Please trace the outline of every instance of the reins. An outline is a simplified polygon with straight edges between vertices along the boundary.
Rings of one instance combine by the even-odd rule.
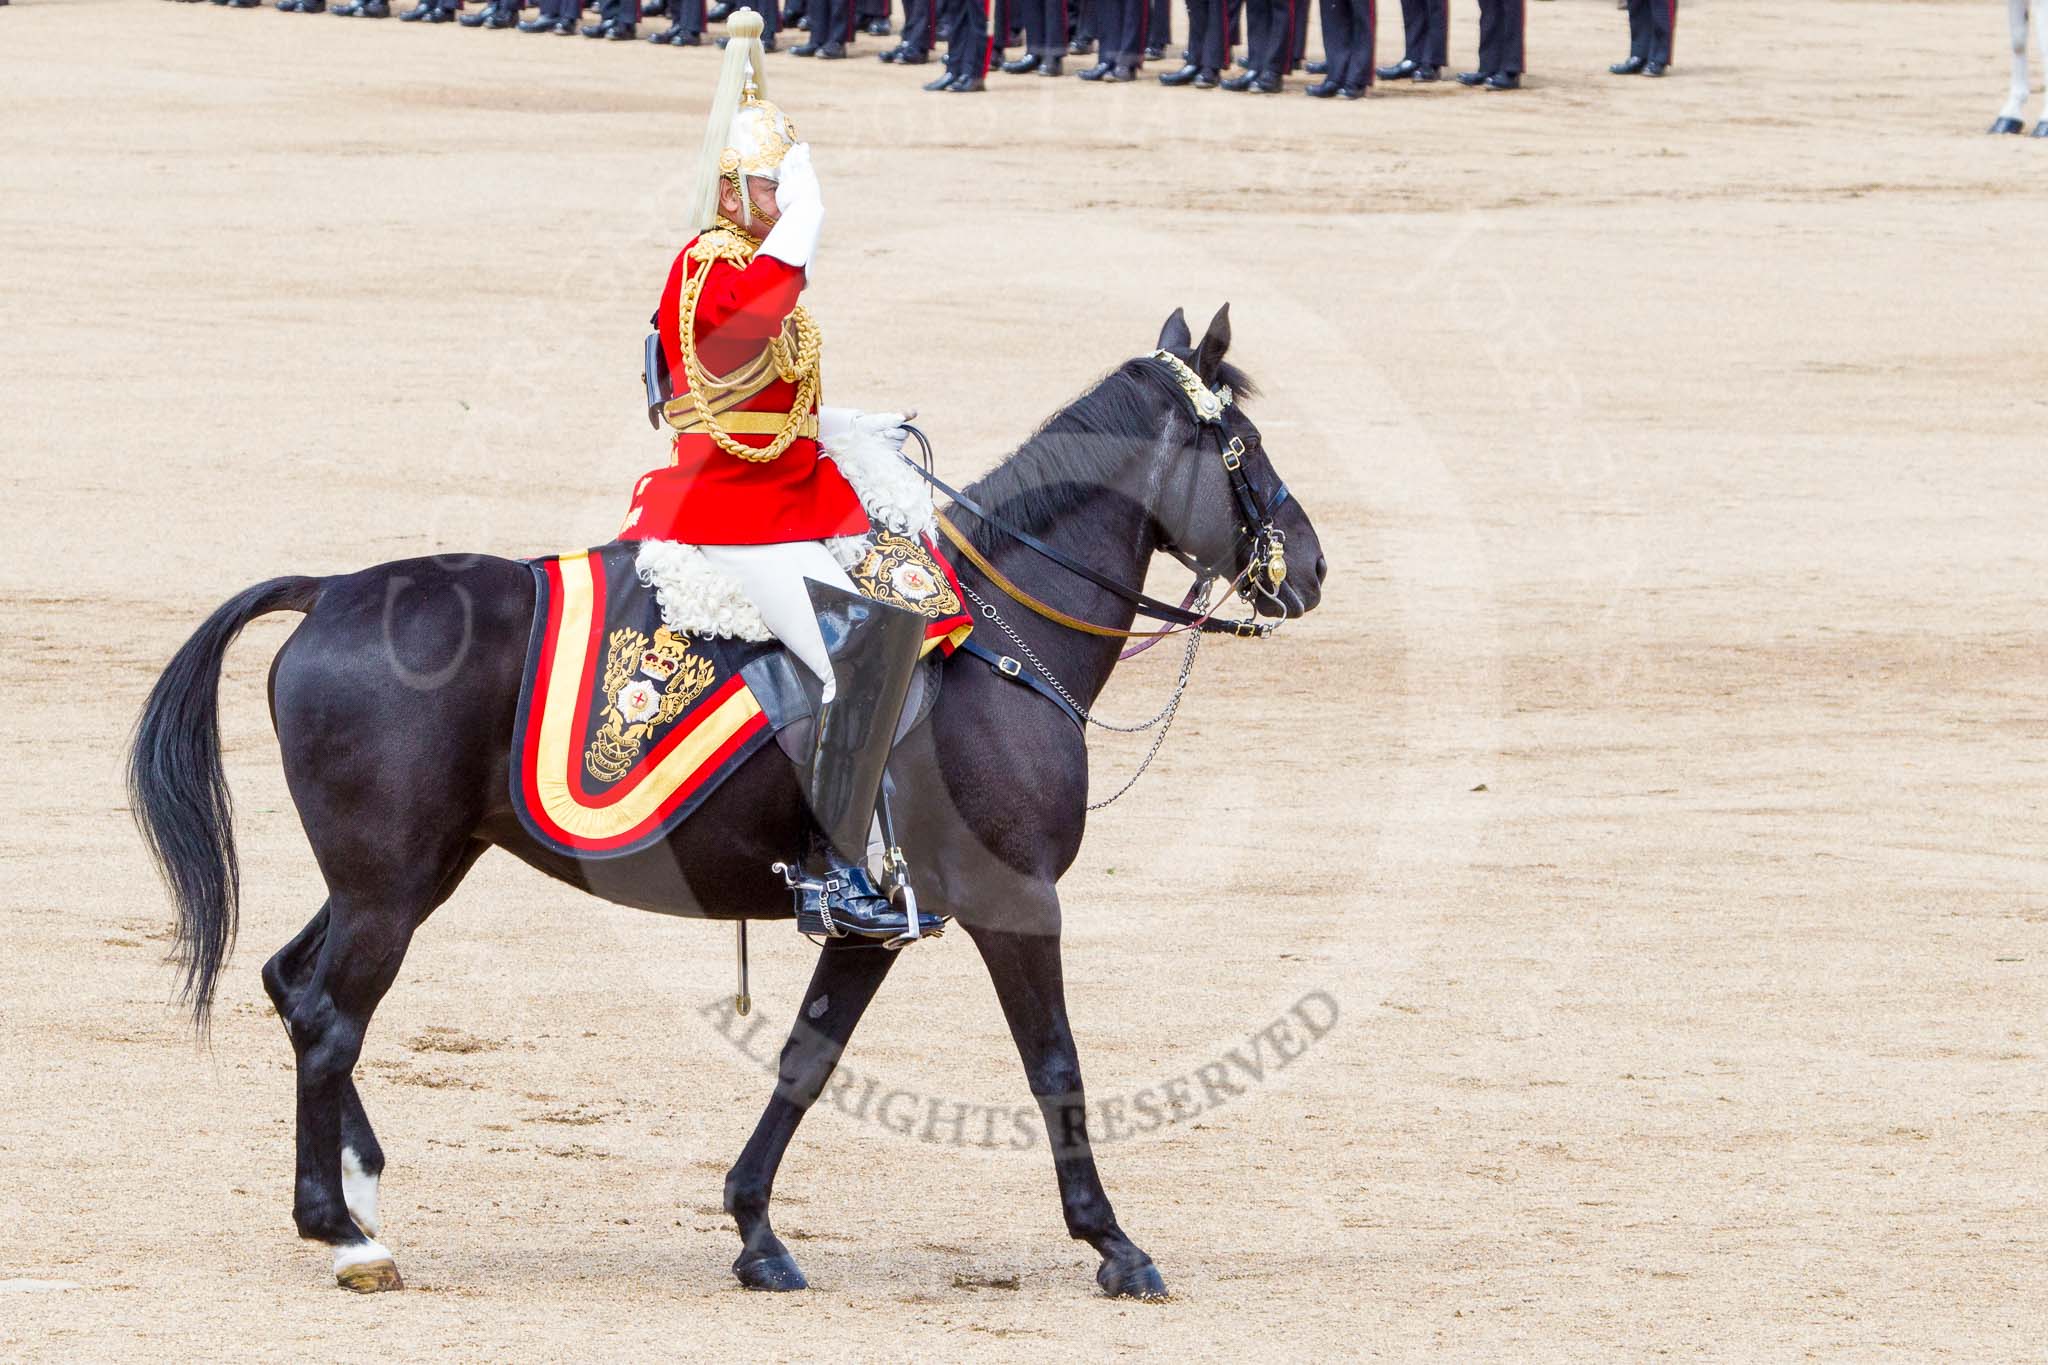
[[[1104,626],[1072,615],[1031,594],[1002,573],[945,513],[935,513],[935,524],[948,541],[1002,593],[1040,617],[1071,630],[1100,638],[1142,641],[1119,656],[1127,659],[1163,638],[1189,631],[1262,639],[1277,631],[1280,623],[1215,617],[1215,609],[1189,609],[1215,577],[1194,566],[1185,555],[1169,550],[1197,575],[1195,582],[1179,607],[1119,583],[1026,531],[1008,523],[933,473],[931,442],[919,428],[906,424],[906,430],[921,446],[923,461],[902,457],[934,489],[1002,535],[1132,606],[1136,615],[1164,623],[1161,629],[1142,631]],[[1243,467],[1248,450],[1239,436],[1227,434],[1223,418],[1229,400],[1209,388],[1184,361],[1163,350],[1154,353],[1160,378],[1187,400],[1197,424],[1197,446],[1213,431],[1216,454],[1227,473],[1240,518],[1240,538],[1252,543],[1244,570],[1231,582],[1232,593],[1249,602],[1254,590],[1274,600],[1287,571],[1283,535],[1273,524],[1273,513],[1290,498],[1289,490],[1281,483],[1270,506],[1259,497]]]

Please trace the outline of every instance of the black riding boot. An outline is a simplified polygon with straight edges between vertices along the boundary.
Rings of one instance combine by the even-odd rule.
[[[783,865],[786,878],[798,893],[798,927],[803,933],[896,940],[909,932],[907,916],[875,883],[867,868],[868,843],[889,755],[921,649],[927,623],[922,616],[807,579],[807,586],[834,669],[836,698],[820,707],[806,793],[818,836],[799,876]],[[941,927],[940,919],[920,915],[921,934]]]

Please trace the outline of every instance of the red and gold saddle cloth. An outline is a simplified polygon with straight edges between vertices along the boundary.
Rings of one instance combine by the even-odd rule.
[[[774,725],[740,671],[778,645],[672,632],[663,622],[654,592],[636,578],[636,544],[615,543],[587,551],[529,561],[536,585],[536,608],[514,730],[513,803],[527,831],[552,851],[590,860],[638,853],[666,837],[739,765],[773,738]],[[924,651],[950,653],[972,630],[956,575],[931,541],[881,532],[865,559],[848,572],[869,598],[917,612],[929,620]]]

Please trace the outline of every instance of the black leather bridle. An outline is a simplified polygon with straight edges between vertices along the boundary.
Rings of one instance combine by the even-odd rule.
[[[1278,593],[1287,573],[1283,533],[1274,524],[1274,516],[1292,496],[1286,485],[1277,479],[1271,501],[1261,497],[1246,467],[1259,439],[1254,435],[1252,447],[1228,427],[1226,416],[1230,404],[1198,379],[1192,369],[1166,351],[1155,352],[1148,371],[1186,401],[1196,424],[1195,449],[1211,454],[1225,469],[1239,521],[1237,546],[1246,549],[1246,565],[1232,586],[1248,604],[1257,592],[1279,603]],[[1139,615],[1182,630],[1262,638],[1279,629],[1279,621],[1231,620],[1177,606],[1117,582],[1018,527],[1009,524],[931,471],[931,442],[919,428],[906,424],[905,429],[921,446],[923,462],[903,457],[919,475],[957,506],[1042,557],[1131,605]],[[1197,576],[1197,589],[1217,576],[1177,547],[1161,547]]]

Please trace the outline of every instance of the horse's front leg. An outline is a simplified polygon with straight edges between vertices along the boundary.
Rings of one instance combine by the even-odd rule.
[[[1024,933],[969,927],[990,974],[1045,1123],[1069,1234],[1092,1245],[1103,1258],[1096,1280],[1109,1295],[1160,1299],[1166,1292],[1162,1277],[1150,1258],[1119,1228],[1097,1170],[1087,1132],[1083,1083],[1065,1006],[1058,932]]]
[[[2029,51],[2029,8],[2039,8],[2038,0],[2008,0],[2012,59],[2012,76],[2008,98],[1992,128],[1992,133],[2019,133],[2023,131],[2025,110],[2030,94]]]
[[[2031,30],[2035,47],[2041,55],[2044,75],[2044,95],[2041,120],[2033,128],[2033,137],[2048,137],[2048,0],[2031,0]],[[2023,86],[2027,79],[2024,73],[2027,61],[2025,31],[2023,26],[2021,49],[2018,61],[2022,71],[2020,80]],[[2025,11],[2030,0],[2011,0],[2021,10],[2019,21],[2024,25],[2027,18]]]
[[[724,1207],[737,1223],[744,1246],[732,1269],[743,1285],[754,1290],[787,1291],[807,1288],[807,1281],[789,1251],[772,1230],[768,1212],[775,1174],[795,1131],[829,1079],[849,1037],[899,954],[874,942],[841,942],[823,949],[780,1057],[777,1087],[746,1146],[726,1178]]]

